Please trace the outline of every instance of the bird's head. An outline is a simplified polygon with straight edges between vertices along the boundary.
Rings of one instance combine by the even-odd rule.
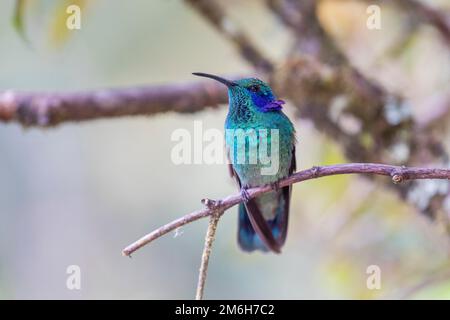
[[[224,84],[228,87],[230,100],[233,101],[233,100],[246,102],[250,102],[261,112],[280,111],[284,102],[283,100],[277,100],[268,84],[261,80],[256,78],[247,78],[231,81],[218,76],[204,73],[192,73],[195,75],[210,78],[220,82]]]

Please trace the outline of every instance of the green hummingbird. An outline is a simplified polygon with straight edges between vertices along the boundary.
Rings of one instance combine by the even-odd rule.
[[[229,167],[231,176],[235,178],[239,186],[244,202],[239,205],[238,230],[238,242],[242,250],[250,252],[255,250],[280,252],[286,238],[291,194],[291,186],[279,188],[278,181],[296,171],[295,145],[296,141],[294,125],[282,111],[283,101],[276,98],[268,84],[256,78],[248,78],[232,81],[214,75],[203,73],[192,73],[195,75],[210,78],[225,84],[228,88],[229,108],[225,123],[225,143],[230,162]],[[271,184],[274,190],[254,198],[249,199],[246,189]]]

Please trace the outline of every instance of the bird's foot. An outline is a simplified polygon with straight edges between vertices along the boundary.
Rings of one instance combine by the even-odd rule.
[[[276,182],[273,182],[269,184],[274,191],[279,191],[280,189],[280,182],[278,181],[274,181]]]
[[[314,178],[317,178],[320,170],[320,167],[316,166],[314,166],[310,169],[312,170],[312,174]]]
[[[244,187],[243,186],[240,190],[241,197],[243,198],[244,202],[248,202],[250,200],[250,196],[247,190],[248,189]]]

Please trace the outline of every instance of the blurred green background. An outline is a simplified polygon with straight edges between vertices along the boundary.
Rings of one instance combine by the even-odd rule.
[[[15,124],[0,124],[0,299],[68,299],[191,299],[194,295],[207,220],[184,226],[180,236],[169,234],[138,252],[130,259],[121,256],[121,250],[137,238],[171,220],[199,208],[203,197],[219,198],[237,191],[225,165],[173,165],[170,158],[172,132],[179,127],[193,131],[193,120],[202,120],[204,128],[221,128],[227,111],[225,107],[185,116],[171,113],[148,117],[134,117],[65,124],[53,129],[24,129]],[[398,200],[393,192],[354,175],[328,178],[295,185],[287,244],[282,255],[241,253],[236,242],[237,222],[236,207],[226,213],[220,223],[211,259],[205,295],[208,299],[383,298],[450,298],[449,239],[438,223],[432,223]],[[32,1],[25,13],[25,31],[28,41],[24,41],[11,24],[14,4],[13,0],[0,2],[0,89],[41,90],[77,90],[197,80],[190,73],[200,71],[221,74],[245,74],[252,71],[229,44],[181,0],[111,0],[83,1],[81,31],[64,31],[65,6],[75,1]],[[426,99],[450,88],[450,54],[433,28],[423,26],[400,54],[386,57],[386,52],[400,41],[403,24],[402,15],[388,7],[383,11],[383,28],[379,32],[366,29],[366,4],[358,2],[323,1],[320,12],[324,26],[336,39],[355,65],[390,89],[404,94],[411,102],[418,117],[425,112],[421,106]],[[251,32],[256,42],[274,60],[282,59],[291,42],[290,35],[260,1],[234,1],[222,1],[230,15]],[[297,159],[300,170],[314,165],[345,162],[339,148],[315,130],[311,123],[296,119],[288,104],[285,110],[295,121],[298,136]],[[66,268],[70,265],[81,266],[81,290],[68,290]],[[369,290],[366,285],[368,265],[379,265],[381,272],[381,290]]]

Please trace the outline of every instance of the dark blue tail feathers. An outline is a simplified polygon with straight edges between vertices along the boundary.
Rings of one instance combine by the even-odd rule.
[[[270,250],[265,246],[265,245],[257,234],[252,226],[250,221],[245,207],[243,203],[240,203],[238,211],[238,242],[241,249],[248,252],[259,250],[266,252]],[[285,208],[284,204],[280,203],[277,214],[273,220],[269,220],[268,223],[272,231],[274,237],[281,245],[285,242],[287,223],[287,218],[288,212]]]

